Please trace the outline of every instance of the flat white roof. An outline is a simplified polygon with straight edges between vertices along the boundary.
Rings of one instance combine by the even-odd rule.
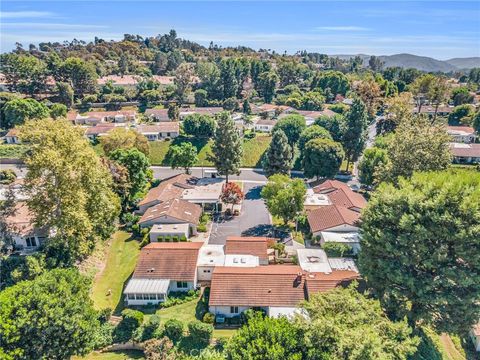
[[[168,291],[170,280],[166,279],[149,279],[137,278],[133,278],[129,280],[129,281],[124,291],[124,294],[166,294]]]
[[[217,202],[220,198],[223,186],[224,180],[217,178],[201,178],[197,183],[192,189],[185,189],[182,195],[182,199],[187,201],[194,202],[198,201],[200,202],[204,201]]]
[[[351,243],[359,243],[360,241],[359,233],[357,232],[345,232],[341,233],[339,232],[330,232],[324,231],[326,232],[321,232],[321,236],[325,242],[330,242]]]
[[[331,273],[332,271],[331,267],[328,260],[327,256],[324,250],[320,249],[297,249],[297,253],[298,259],[299,264],[302,269],[309,272],[314,272]]]
[[[229,254],[225,256],[225,266],[246,267],[256,267],[260,265],[259,263],[259,259],[257,256],[249,255],[231,254]]]
[[[187,223],[183,224],[154,224],[151,229],[150,233],[162,234],[160,233],[170,233],[175,232],[188,233],[189,229],[189,225],[190,224]]]
[[[201,247],[198,254],[197,266],[223,266],[225,261],[224,246],[220,245],[206,244]]]
[[[329,258],[328,260],[330,265],[332,269],[337,270],[349,270],[354,271],[358,273],[358,269],[353,259],[351,258]]]
[[[312,205],[316,205],[320,206],[331,205],[331,202],[326,194],[318,194],[314,193],[313,189],[309,188],[306,193],[306,197],[304,203],[305,206]]]

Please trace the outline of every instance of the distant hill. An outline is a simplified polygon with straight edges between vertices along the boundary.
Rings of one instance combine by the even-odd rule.
[[[480,57],[471,57],[467,58],[453,58],[445,61],[448,63],[460,69],[470,69],[476,67],[480,67]]]
[[[480,67],[480,57],[462,58],[456,58],[444,61],[435,59],[430,57],[426,57],[403,53],[401,54],[379,56],[381,60],[385,63],[384,67],[389,67],[416,68],[416,69],[428,72],[447,72],[465,69],[470,69],[474,67]],[[337,57],[343,60],[347,60],[352,57],[359,56],[363,59],[364,65],[368,67],[368,62],[370,55],[363,54],[351,55],[345,55],[332,55],[333,57]]]

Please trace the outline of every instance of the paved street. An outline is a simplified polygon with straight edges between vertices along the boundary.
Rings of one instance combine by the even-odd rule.
[[[217,218],[213,224],[212,231],[209,243],[214,244],[225,244],[226,236],[270,236],[272,228],[269,214],[263,201],[260,196],[261,184],[248,183],[244,183],[245,198],[243,202],[242,211],[241,215],[232,218],[228,220],[221,218]]]

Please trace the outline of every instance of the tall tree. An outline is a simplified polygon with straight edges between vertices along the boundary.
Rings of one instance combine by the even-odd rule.
[[[275,127],[274,125],[273,131],[280,130],[284,132],[287,137],[289,145],[292,146],[296,145],[299,139],[301,134],[306,127],[306,122],[304,117],[300,115],[294,114],[292,115],[288,115],[276,122]]]
[[[336,175],[340,167],[344,157],[344,152],[341,144],[329,139],[316,138],[311,140],[306,143],[302,160],[302,164],[305,176],[308,178],[316,177],[332,178]]]
[[[347,165],[346,169],[348,170],[350,163],[356,161],[363,150],[365,144],[366,132],[368,125],[368,116],[365,104],[361,99],[356,98],[353,103],[350,109],[345,116],[345,127],[343,133],[342,143],[344,148],[347,161]]]
[[[145,154],[141,152],[136,148],[132,148],[128,149],[119,149],[115,150],[109,154],[109,158],[115,161],[121,165],[127,168],[129,175],[129,179],[131,183],[129,200],[132,201],[139,197],[141,197],[147,188],[147,186],[152,177],[152,171],[150,168],[150,163]]]
[[[261,193],[262,198],[265,199],[269,212],[273,215],[281,218],[286,225],[291,220],[292,220],[303,210],[305,195],[305,185],[301,179],[290,179],[288,176],[280,174],[276,174],[269,177],[268,182],[263,188]]]
[[[243,153],[243,147],[242,140],[233,120],[228,112],[222,112],[219,116],[216,130],[212,147],[213,156],[211,158],[219,174],[226,176],[226,181],[228,184],[228,178],[229,174],[239,174]]]
[[[276,318],[264,317],[258,312],[248,314],[248,321],[231,339],[227,345],[226,349],[227,359],[232,360],[241,360],[245,359],[256,360],[299,360],[303,358],[304,345],[301,330],[298,328],[285,317]]]
[[[344,115],[336,114],[332,116],[320,116],[315,120],[314,125],[317,125],[325,129],[329,132],[331,136],[334,141],[341,142],[343,137],[343,133],[345,129],[345,120]]]
[[[84,355],[92,350],[95,333],[99,326],[96,312],[89,296],[90,280],[80,275],[76,269],[57,269],[44,273],[33,280],[21,282],[0,292],[0,330],[2,334],[0,354],[4,355],[3,359],[67,359],[74,355]]]
[[[301,154],[302,157],[303,155],[304,150],[306,143],[307,143],[311,140],[318,138],[327,139],[332,140],[332,137],[330,133],[324,128],[318,125],[315,124],[310,126],[303,130],[300,136],[298,143],[298,148]]]
[[[369,61],[368,61],[370,69],[375,72],[380,72],[382,69],[384,64],[379,57],[375,56],[372,55],[369,59]]]
[[[409,86],[409,88],[413,95],[418,107],[418,113],[421,114],[421,108],[428,98],[430,91],[431,93],[432,85],[436,79],[434,75],[430,74],[426,74],[416,78],[414,82]]]
[[[260,74],[258,87],[259,91],[263,98],[266,103],[271,103],[275,94],[275,89],[278,82],[279,78],[275,71],[271,70],[272,71],[267,71]]]
[[[268,177],[275,174],[283,174],[288,175],[292,167],[293,151],[284,132],[280,129],[273,132],[272,140],[266,153],[263,166],[265,172]]]
[[[448,100],[450,93],[450,87],[445,77],[436,77],[432,83],[427,95],[430,102],[435,108],[434,117],[433,115],[432,123],[436,121],[438,109],[441,104]]]
[[[340,287],[326,292],[319,292],[310,297],[309,301],[303,303],[302,307],[307,317],[297,318],[298,324],[304,334],[306,354],[304,358],[309,360],[318,359],[335,359],[358,360],[390,359],[405,360],[416,351],[419,339],[412,336],[412,330],[404,320],[396,322],[390,321],[383,311],[378,300],[368,298],[357,291],[353,285],[346,289]]]
[[[47,254],[59,263],[70,264],[90,253],[97,242],[109,238],[115,228],[115,222],[120,210],[119,198],[112,191],[112,180],[107,170],[102,165],[99,158],[83,136],[82,131],[63,120],[45,120],[41,122],[29,121],[20,128],[20,140],[29,144],[31,152],[23,158],[28,170],[25,180],[25,192],[28,197],[27,203],[37,226],[53,230],[52,236],[48,238],[46,245]]]
[[[108,134],[100,138],[100,142],[105,153],[107,155],[118,149],[127,149],[136,148],[147,156],[149,153],[149,146],[147,138],[143,135],[133,130],[128,129],[124,128],[118,127],[109,132]]]
[[[380,100],[382,93],[379,84],[372,78],[367,79],[369,80],[362,81],[357,85],[355,89],[358,95],[365,105],[367,109],[368,117],[369,115],[370,121],[374,119],[377,112]]]
[[[179,121],[180,113],[179,107],[177,103],[169,103],[168,108],[168,117],[170,120],[171,121]]]
[[[86,94],[95,92],[97,76],[94,65],[79,58],[70,57],[63,62],[59,70],[60,78],[63,82],[69,82],[72,86],[76,96],[82,97]]]
[[[359,175],[359,179],[361,183],[371,186],[375,184],[378,180],[379,175],[378,173],[388,162],[388,156],[386,150],[377,147],[373,147],[365,150],[361,159],[358,165]]]
[[[449,147],[450,138],[447,133],[444,125],[431,125],[430,121],[424,117],[418,117],[414,118],[407,118],[398,126],[387,147],[388,161],[386,165],[381,172],[384,179],[395,180],[398,176],[410,177],[414,171],[424,171],[441,170],[445,169],[450,165],[452,157]]]
[[[34,99],[25,99],[17,98],[6,102],[2,109],[3,114],[4,118],[2,122],[2,127],[9,129],[18,125],[22,125],[25,121],[29,120],[33,120],[44,119],[49,117],[49,110],[44,104],[39,102]]]
[[[56,84],[56,88],[58,99],[59,102],[65,105],[69,108],[71,108],[74,102],[74,92],[72,87],[69,83],[61,82],[57,82]]]
[[[193,70],[191,65],[187,63],[182,63],[176,70],[175,74],[174,83],[176,87],[176,91],[177,97],[180,103],[183,104],[190,91],[193,77]]]
[[[198,161],[197,151],[196,147],[189,142],[184,142],[179,145],[174,145],[170,146],[169,150],[166,156],[172,168],[173,169],[184,168],[186,173],[190,175],[190,170]]]
[[[383,183],[373,195],[367,207],[362,213],[362,250],[360,254],[360,266],[362,274],[384,303],[401,318],[407,313],[412,326],[420,322],[433,326],[438,332],[466,333],[480,317],[480,174],[473,171],[453,171],[416,173],[409,179],[401,178],[397,185]]]
[[[38,94],[46,89],[47,81],[47,67],[45,63],[36,57],[29,55],[20,55],[18,54],[11,53],[1,55],[1,59],[0,59],[2,72],[4,74],[9,87],[12,91],[17,91],[31,95]]]

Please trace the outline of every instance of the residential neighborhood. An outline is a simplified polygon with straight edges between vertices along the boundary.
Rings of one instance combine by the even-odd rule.
[[[87,11],[76,2],[23,4],[7,0],[1,12],[2,51],[0,55],[0,358],[8,360],[66,359],[77,360],[238,360],[329,359],[467,360],[480,359],[480,104],[479,9],[469,2],[429,4],[418,1],[402,3],[314,2],[226,3],[94,2]],[[177,30],[158,30],[171,23]]]

